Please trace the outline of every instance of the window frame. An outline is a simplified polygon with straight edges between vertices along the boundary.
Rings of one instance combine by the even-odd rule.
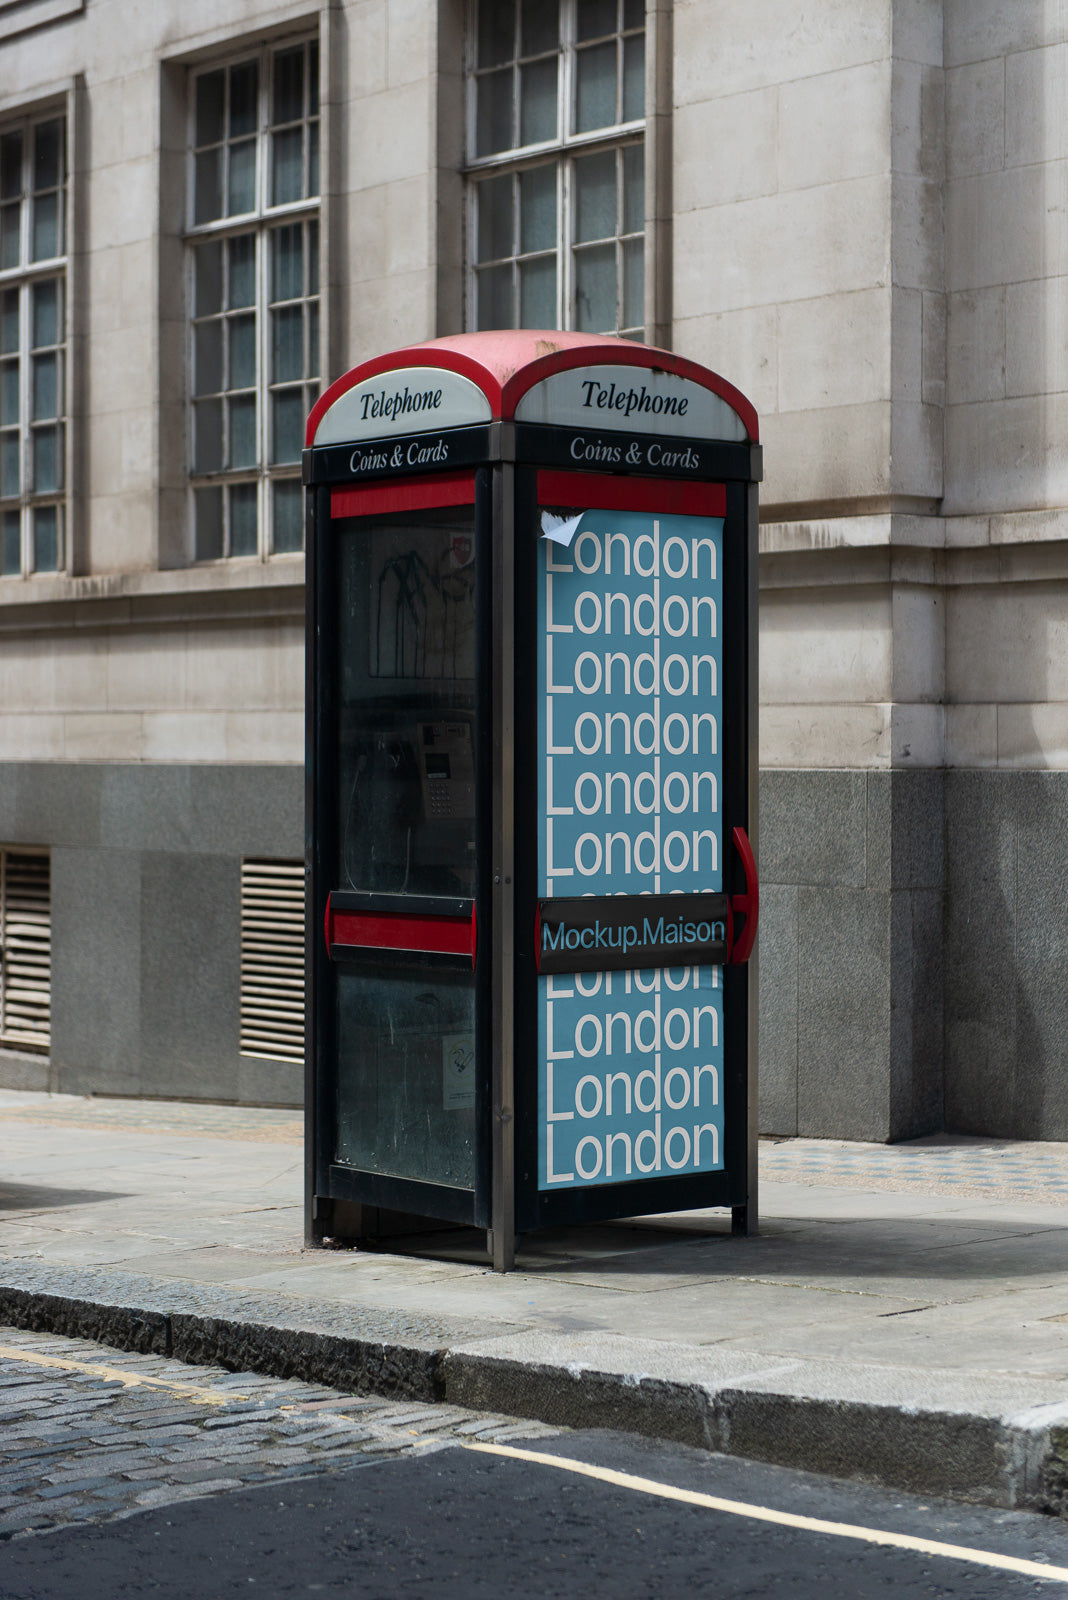
[[[300,542],[276,549],[274,503],[277,484],[300,484],[301,461],[272,462],[273,396],[280,390],[300,390],[305,413],[321,392],[323,360],[322,183],[322,51],[317,31],[299,33],[238,47],[189,68],[186,77],[184,224],[181,235],[185,297],[186,425],[185,475],[189,562],[196,566],[243,561],[263,562],[303,556],[303,516],[299,518]],[[233,69],[254,62],[257,69],[254,145],[253,208],[197,222],[197,152],[222,148],[221,205],[226,206],[232,138],[224,122],[222,138],[199,147],[196,142],[197,83],[210,74],[223,71],[227,109]],[[232,397],[243,390],[251,394],[255,409],[253,463],[197,471],[195,401],[204,398],[217,399],[222,416],[227,418]],[[253,238],[253,292],[247,307],[222,304],[216,311],[197,316],[196,255],[198,247],[217,240],[226,255],[229,241],[246,235]],[[252,386],[224,387],[197,395],[196,334],[197,325],[218,320],[223,330],[220,347],[220,383],[226,379],[226,323],[244,309],[254,317],[254,373]],[[318,180],[316,191],[296,200],[272,202],[273,135],[295,126],[302,131],[302,186],[310,186],[313,140]],[[277,380],[271,374],[272,312],[286,302],[302,307],[302,372],[295,380]],[[301,227],[302,294],[296,299],[272,295],[272,235],[292,225]],[[301,118],[272,122],[273,68],[277,56],[299,49],[304,52]],[[197,546],[197,493],[217,489],[221,492],[221,553],[200,555]],[[233,551],[232,489],[245,485],[255,487],[256,549]],[[315,287],[308,287],[312,237],[316,272]]]

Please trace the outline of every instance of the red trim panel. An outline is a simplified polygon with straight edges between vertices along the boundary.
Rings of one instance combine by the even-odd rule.
[[[474,968],[477,946],[477,923],[474,906],[470,917],[428,915],[419,913],[334,911],[328,902],[326,914],[326,941],[331,955],[346,948],[388,950],[435,954],[469,956]]]
[[[731,964],[743,964],[749,960],[755,942],[759,913],[759,884],[755,858],[745,830],[740,827],[734,827],[732,834],[734,845],[741,859],[746,880],[747,894],[732,896],[732,910],[744,915],[745,919],[741,934],[732,943],[730,958]]]
[[[331,491],[331,518],[414,511],[449,506],[473,505],[475,500],[474,474],[466,470],[344,489],[336,488]]]
[[[680,515],[723,516],[726,512],[726,490],[723,484],[693,483],[545,469],[537,473],[537,497],[539,506],[583,506],[589,509],[645,511]],[[665,441],[665,449],[670,449],[671,441]]]

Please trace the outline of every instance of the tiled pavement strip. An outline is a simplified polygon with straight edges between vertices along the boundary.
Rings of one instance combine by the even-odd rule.
[[[449,1406],[353,1397],[315,1385],[125,1353],[85,1341],[0,1328],[0,1540],[82,1522],[103,1520],[208,1494],[360,1464],[364,1460],[439,1449],[472,1437],[487,1442],[543,1438],[560,1430]]]

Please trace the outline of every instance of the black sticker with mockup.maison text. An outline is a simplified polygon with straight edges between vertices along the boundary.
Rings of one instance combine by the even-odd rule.
[[[725,964],[728,957],[727,928],[729,898],[723,892],[698,895],[616,896],[605,898],[549,898],[539,900],[536,927],[536,960],[542,974]]]

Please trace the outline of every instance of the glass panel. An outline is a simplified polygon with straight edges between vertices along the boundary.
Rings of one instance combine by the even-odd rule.
[[[525,145],[556,138],[557,134],[557,91],[558,69],[556,56],[520,68],[520,144]]]
[[[253,305],[255,297],[255,234],[242,234],[228,242],[229,257],[228,308],[236,308]]]
[[[644,0],[624,0],[623,7],[623,27],[627,29],[644,27],[645,15],[645,5]]]
[[[303,192],[303,170],[302,129],[298,126],[272,135],[272,204],[284,204],[301,199]]]
[[[0,208],[0,267],[5,269],[19,266],[20,260],[20,229],[21,207],[20,202],[14,202]]]
[[[233,138],[255,133],[257,129],[257,112],[258,66],[254,60],[232,68],[230,74],[230,101],[229,136]]]
[[[301,305],[294,305],[272,312],[271,367],[271,382],[291,381],[303,377],[303,319]]]
[[[319,228],[317,222],[313,221],[306,225],[306,235],[309,255],[307,291],[312,294],[317,293],[319,286]]]
[[[219,142],[223,136],[223,124],[225,81],[225,74],[222,69],[202,74],[196,81],[195,130],[195,142],[198,147]]]
[[[320,342],[319,309],[318,301],[309,303],[308,310],[308,343],[306,363],[306,371],[309,376],[317,376],[319,372],[319,346]]]
[[[197,246],[194,256],[194,286],[195,314],[201,316],[217,312],[222,307],[222,246],[217,240]]]
[[[195,560],[213,560],[221,558],[223,550],[222,488],[202,488],[196,490],[194,495],[195,509]]]
[[[19,351],[19,291],[15,289],[7,289],[0,296],[0,352],[13,353]]]
[[[643,34],[625,40],[623,44],[623,102],[622,121],[629,121],[643,118],[645,113],[645,44]]]
[[[0,573],[4,576],[18,576],[21,570],[21,551],[20,514],[16,509],[3,512],[2,525],[2,544],[0,544]]]
[[[557,170],[555,164],[537,168],[521,173],[519,179],[520,226],[520,251],[525,252],[555,248],[557,241]]]
[[[521,52],[525,57],[557,49],[559,44],[559,18],[556,0],[522,0],[521,11]]]
[[[525,328],[555,329],[557,323],[557,310],[556,287],[557,279],[556,254],[519,263],[520,309],[520,325]]]
[[[513,71],[509,68],[477,79],[477,116],[476,151],[479,156],[513,148]]]
[[[33,201],[33,230],[31,260],[48,260],[62,253],[60,198],[58,192],[35,197]]]
[[[510,256],[514,251],[513,193],[513,177],[509,174],[487,180],[477,186],[478,212],[478,234],[477,257],[480,262]]]
[[[623,325],[629,329],[641,330],[644,325],[644,239],[628,240],[623,246],[624,300]]]
[[[32,363],[32,416],[34,420],[46,420],[58,417],[61,409],[59,405],[60,379],[58,354],[50,353],[45,355],[35,356]]]
[[[35,348],[62,343],[63,338],[62,319],[62,280],[52,279],[36,285],[33,292],[33,343]]]
[[[297,121],[303,115],[303,85],[304,51],[302,46],[294,49],[279,52],[274,56],[272,122],[276,124]]]
[[[230,556],[255,556],[258,548],[257,488],[255,484],[239,484],[231,486],[229,493],[230,505]]]
[[[219,470],[222,466],[222,400],[215,399],[196,402],[194,406],[194,455],[193,470],[200,474]]]
[[[35,191],[56,187],[63,182],[62,140],[63,124],[60,119],[37,125],[34,137],[34,158],[33,179]]]
[[[227,320],[228,340],[228,375],[226,387],[230,389],[252,388],[256,381],[255,314],[243,314]]]
[[[272,484],[272,542],[274,553],[284,553],[299,551],[303,546],[303,496],[301,483],[297,480],[282,480]]]
[[[217,219],[222,215],[222,147],[198,153],[195,159],[195,204],[194,208],[195,222],[199,224]]]
[[[222,359],[222,325],[218,320],[196,325],[194,332],[194,394],[201,395],[216,393],[223,388]]]
[[[615,32],[617,25],[616,0],[577,0],[577,36],[580,41],[596,38]]]
[[[615,236],[617,225],[616,158],[614,150],[576,160],[574,167],[575,183],[575,240],[580,243]]]
[[[478,13],[478,67],[482,68],[499,65],[512,59],[515,45],[514,30],[514,9],[513,0],[479,0]]]
[[[0,140],[0,198],[8,200],[20,196],[22,188],[22,134],[18,130],[5,135]]]
[[[17,497],[20,491],[19,442],[18,435],[14,433],[5,433],[0,438],[0,495],[7,497]]]
[[[256,439],[256,404],[255,395],[233,397],[228,405],[230,433],[228,467],[242,468],[256,465],[257,458]]]
[[[303,390],[299,389],[275,392],[272,397],[272,439],[271,462],[276,465],[299,461],[303,440],[305,413]]]
[[[312,122],[308,128],[309,149],[308,195],[315,196],[319,194],[320,184],[320,165],[319,161],[320,139],[320,130],[318,122]]]
[[[478,329],[511,329],[514,325],[514,308],[512,268],[511,263],[478,271],[476,275],[477,310],[476,319]]]
[[[644,180],[644,150],[642,144],[627,146],[622,152],[623,168],[623,220],[622,233],[643,232],[645,223]]]
[[[57,572],[61,565],[61,545],[58,507],[50,506],[35,509],[33,517],[33,569],[38,572]]]
[[[303,290],[303,237],[300,223],[274,229],[271,233],[271,300],[276,301],[301,298]]]
[[[20,413],[19,388],[19,364],[17,360],[4,362],[0,368],[0,425],[17,425]]]
[[[319,49],[317,41],[308,46],[308,89],[309,115],[314,116],[319,113]]]
[[[55,493],[62,487],[62,430],[54,426],[34,430],[32,437],[33,447],[33,490],[38,493]]]
[[[256,140],[247,140],[229,146],[228,216],[239,215],[253,210],[255,206]]]
[[[613,125],[616,120],[616,42],[589,47],[576,53],[577,86],[576,91],[576,131],[583,132]]]
[[[602,245],[575,252],[575,327],[582,332],[613,332],[617,325],[616,254],[614,245]]]

